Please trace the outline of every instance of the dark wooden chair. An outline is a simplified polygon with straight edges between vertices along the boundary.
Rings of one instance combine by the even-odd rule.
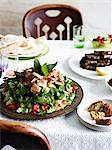
[[[49,142],[47,138],[41,131],[36,128],[32,127],[28,125],[22,124],[24,123],[19,123],[14,121],[0,120],[0,149],[5,149],[9,147],[11,147],[15,149],[28,150],[50,150],[50,146]]]
[[[23,35],[26,37],[31,36],[35,38],[45,35],[46,35],[47,39],[54,40],[72,40],[73,38],[73,26],[76,25],[82,25],[83,23],[81,14],[79,10],[71,6],[62,4],[51,4],[47,5],[44,5],[36,7],[28,11],[25,15],[23,19]]]

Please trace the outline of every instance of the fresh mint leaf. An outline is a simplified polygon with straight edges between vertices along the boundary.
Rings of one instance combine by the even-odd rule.
[[[53,68],[57,65],[57,62],[53,64],[46,64],[48,63],[43,64],[42,66],[37,58],[35,58],[34,63],[34,71],[40,74],[41,75],[45,75],[46,77],[49,73],[50,72],[51,72]]]
[[[35,57],[34,64],[34,71],[40,74],[41,75],[42,75],[41,66],[41,65],[38,59],[36,58]]]
[[[48,66],[46,62],[45,65],[44,63],[41,67],[41,70],[45,76],[47,76],[49,72],[48,71]]]
[[[57,65],[57,61],[56,63],[47,65],[48,69],[49,72],[53,70],[52,69]]]

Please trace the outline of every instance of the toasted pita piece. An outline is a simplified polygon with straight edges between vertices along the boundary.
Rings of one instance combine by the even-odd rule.
[[[88,110],[89,112],[94,111],[99,111],[104,105],[105,104],[101,101],[99,101],[92,103],[88,108]]]
[[[104,106],[104,110],[106,117],[111,117],[112,115],[112,104],[105,103]]]
[[[100,112],[99,110],[99,112],[95,111],[91,111],[90,114],[91,118],[94,120],[95,120],[104,119],[102,118],[106,115],[105,114],[104,112]]]
[[[101,120],[96,120],[96,124],[101,125],[110,125],[112,122],[112,120],[110,119],[99,119]]]

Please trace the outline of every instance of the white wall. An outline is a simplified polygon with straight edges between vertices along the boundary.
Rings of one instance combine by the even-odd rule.
[[[82,13],[84,24],[88,25],[91,29],[96,28],[103,30],[105,33],[105,31],[110,32],[112,31],[112,4],[111,0],[56,0],[56,2],[55,2],[52,0],[0,0],[0,33],[3,34],[11,33],[16,34],[22,34],[22,19],[26,11],[33,7],[43,4],[60,3],[68,4],[73,6],[79,8]]]

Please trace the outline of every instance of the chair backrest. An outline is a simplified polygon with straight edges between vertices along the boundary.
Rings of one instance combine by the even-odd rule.
[[[73,38],[73,26],[76,25],[82,25],[83,23],[81,14],[79,10],[71,6],[62,4],[51,4],[47,5],[42,5],[34,8],[28,11],[25,15],[23,19],[23,35],[26,37],[31,36],[35,38],[45,35],[46,35],[47,39],[54,40],[72,40]]]
[[[46,136],[39,130],[38,129],[28,125],[21,123],[16,122],[14,121],[0,120],[0,149],[12,149],[8,147],[11,147],[15,149],[19,149],[34,150],[50,150],[50,145],[48,140]]]

